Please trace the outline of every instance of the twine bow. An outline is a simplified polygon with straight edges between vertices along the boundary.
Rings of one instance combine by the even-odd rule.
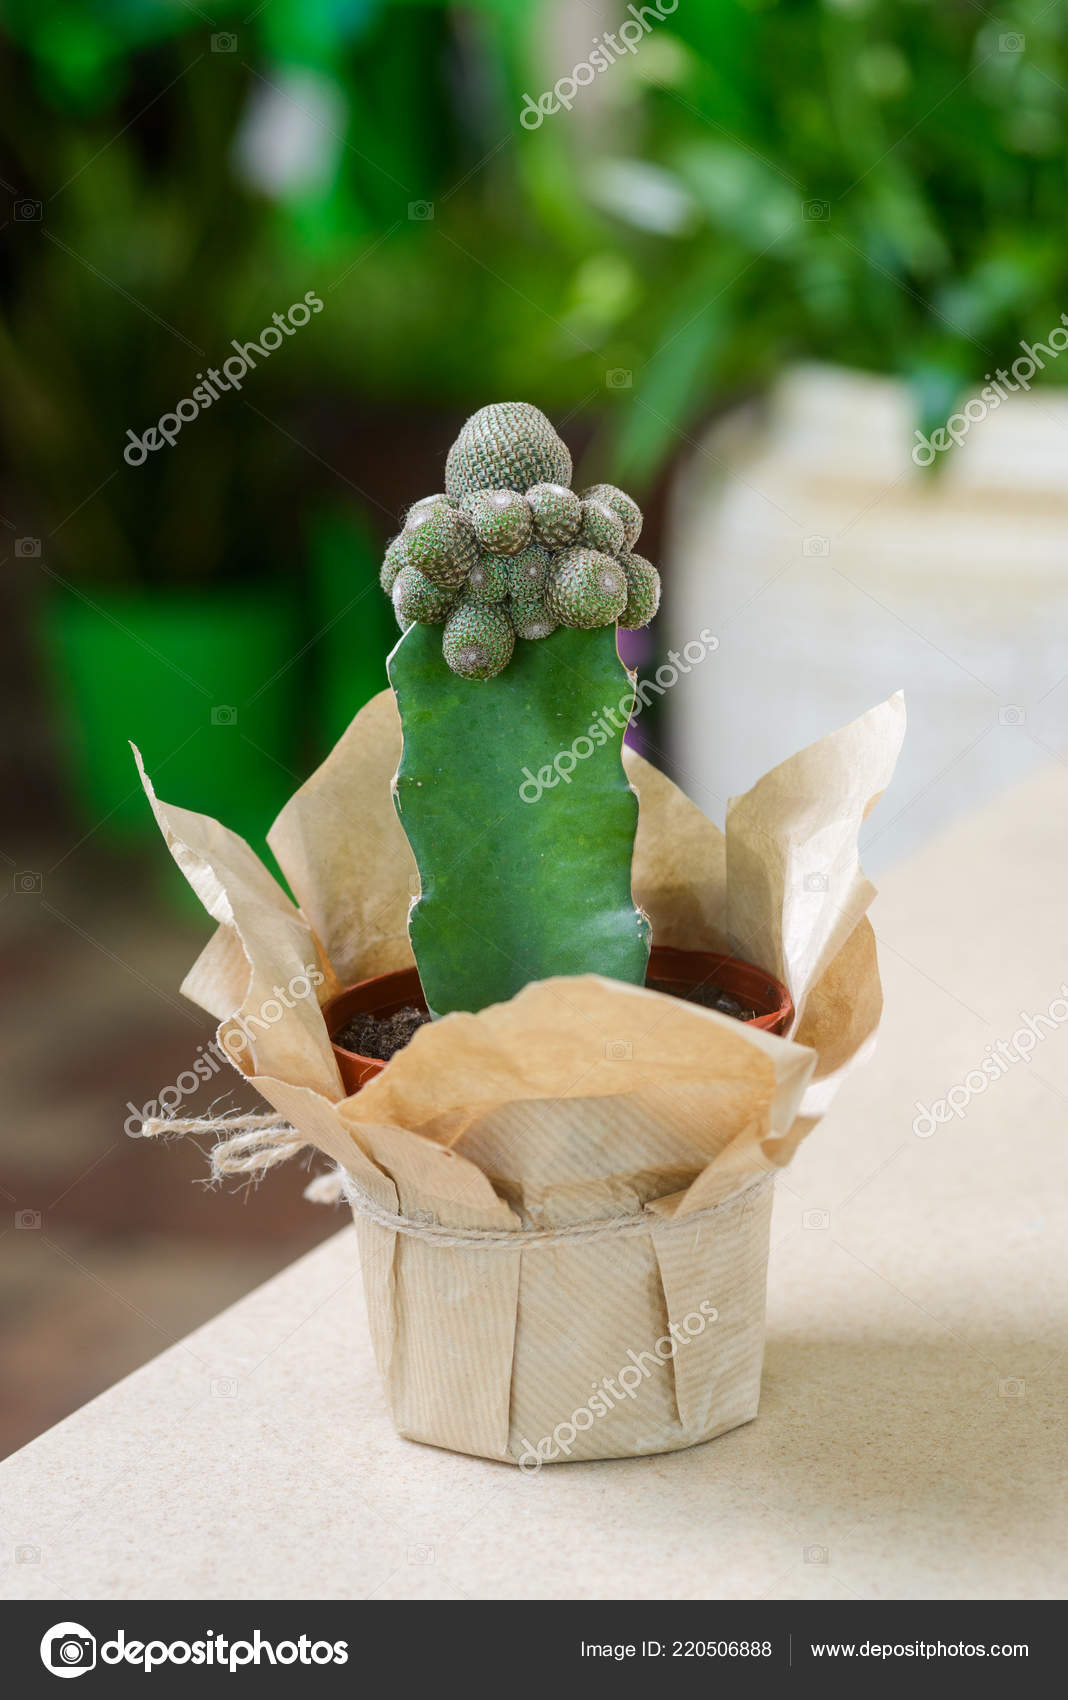
[[[445,1248],[512,1249],[537,1245],[553,1245],[605,1237],[619,1238],[652,1231],[695,1226],[726,1209],[748,1209],[774,1177],[773,1171],[761,1174],[740,1193],[680,1217],[665,1217],[646,1209],[637,1214],[592,1220],[548,1228],[491,1229],[447,1227],[427,1217],[416,1218],[388,1210],[371,1197],[340,1167],[312,1179],[303,1195],[312,1202],[335,1205],[344,1198],[354,1211],[395,1233],[432,1242]],[[142,1125],[141,1137],[206,1133],[221,1135],[211,1152],[212,1180],[238,1175],[255,1178],[313,1146],[278,1114],[246,1114],[237,1116],[162,1119],[149,1117]]]

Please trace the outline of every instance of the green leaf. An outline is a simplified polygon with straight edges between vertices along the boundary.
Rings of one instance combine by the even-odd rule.
[[[639,807],[622,768],[621,747],[631,699],[631,676],[618,657],[615,627],[586,631],[561,629],[544,641],[519,641],[506,670],[487,682],[474,682],[452,674],[442,658],[440,628],[412,625],[389,659],[389,673],[401,716],[405,744],[394,791],[398,814],[420,869],[421,891],[408,925],[428,1007],[436,1017],[453,1010],[475,1011],[512,997],[528,983],[557,975],[597,974],[639,985],[644,983],[649,950],[649,923],[633,901],[629,882]]]

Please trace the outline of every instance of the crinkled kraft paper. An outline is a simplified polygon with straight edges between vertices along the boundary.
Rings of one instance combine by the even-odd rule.
[[[723,834],[663,775],[628,749],[625,763],[641,804],[632,884],[659,944],[730,951],[786,981],[798,1011],[789,1037],[774,1037],[707,1009],[593,975],[532,983],[506,1004],[429,1023],[357,1096],[345,1097],[319,1006],[341,986],[412,963],[406,916],[419,879],[390,794],[402,740],[392,693],[384,691],[361,711],[329,757],[282,811],[268,840],[298,902],[294,904],[242,839],[212,819],[158,801],[141,773],[169,850],[219,927],[182,988],[220,1020],[219,1038],[257,1090],[378,1207],[379,1220],[357,1215],[369,1319],[384,1385],[402,1435],[535,1468],[544,1459],[632,1455],[689,1446],[755,1416],[762,1354],[770,1179],[822,1115],[846,1072],[871,1047],[882,1007],[874,938],[865,914],[874,893],[859,867],[856,838],[865,815],[890,780],[905,727],[900,694],[785,762],[730,804]],[[551,1230],[604,1222],[603,1234],[558,1242],[448,1246],[382,1226],[381,1210],[452,1229]],[[304,986],[313,968],[321,978],[315,994],[278,1001],[278,988]],[[649,1231],[614,1233],[638,1215]]]

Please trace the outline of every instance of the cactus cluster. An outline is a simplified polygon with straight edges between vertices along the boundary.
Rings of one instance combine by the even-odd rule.
[[[634,550],[643,524],[639,507],[624,491],[603,483],[578,494],[571,489],[572,465],[568,449],[541,411],[525,402],[485,406],[467,422],[447,456],[445,492],[421,499],[409,509],[402,532],[388,544],[381,571],[382,588],[390,595],[402,632],[414,623],[444,626],[442,652],[452,672],[481,681],[501,672],[511,659],[516,638],[538,642],[561,626],[588,629],[616,624],[632,629],[648,624],[658,609],[660,586],[657,570]]]

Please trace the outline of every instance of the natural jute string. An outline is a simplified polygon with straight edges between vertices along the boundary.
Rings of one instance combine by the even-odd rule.
[[[444,1227],[429,1217],[411,1217],[389,1211],[377,1203],[343,1170],[338,1169],[311,1182],[304,1195],[318,1202],[337,1202],[342,1194],[355,1212],[393,1232],[447,1247],[474,1247],[491,1250],[567,1243],[606,1237],[620,1238],[657,1230],[692,1226],[728,1209],[743,1207],[773,1180],[772,1174],[763,1174],[740,1193],[682,1217],[664,1217],[651,1213],[583,1222],[547,1229],[497,1229]],[[192,1134],[224,1134],[211,1152],[212,1178],[263,1173],[310,1147],[296,1129],[275,1114],[247,1115],[233,1117],[180,1119],[147,1118],[143,1123],[140,1137]]]

